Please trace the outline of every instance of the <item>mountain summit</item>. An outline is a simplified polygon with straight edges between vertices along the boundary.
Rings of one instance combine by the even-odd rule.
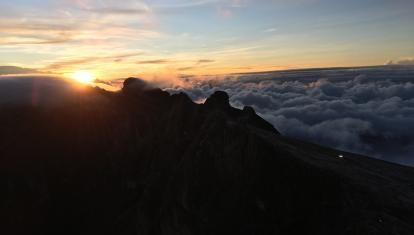
[[[108,92],[98,89],[90,89],[66,102],[49,107],[37,107],[18,105],[1,107],[0,118],[3,126],[0,132],[0,183],[2,190],[0,197],[1,234],[228,234],[414,234],[414,169],[331,149],[285,137],[248,106],[241,110],[231,107],[227,93],[218,91],[211,95],[204,104],[196,104],[184,93],[171,95],[138,79],[128,78],[120,92]]]

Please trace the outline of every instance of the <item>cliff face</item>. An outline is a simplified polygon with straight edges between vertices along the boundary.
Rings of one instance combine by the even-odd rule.
[[[0,132],[0,185],[2,189],[0,196],[0,229],[3,234],[414,234],[414,169],[346,153],[283,137],[274,127],[262,119],[249,106],[241,110],[230,107],[227,93],[217,91],[203,104],[195,104],[184,94],[171,95],[158,89],[153,89],[133,79],[128,79],[123,90],[117,94],[92,89],[71,102],[50,108],[4,107],[0,115],[4,127]]]

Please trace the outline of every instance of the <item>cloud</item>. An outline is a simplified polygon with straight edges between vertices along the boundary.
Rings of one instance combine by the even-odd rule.
[[[106,15],[142,15],[154,13],[158,13],[162,14],[167,13],[181,12],[190,8],[202,7],[220,3],[222,0],[196,0],[198,1],[191,0],[173,1],[153,2],[149,2],[130,0],[121,1],[103,0],[98,1],[92,0],[86,1],[72,1],[72,5],[78,9],[89,12],[94,13]]]
[[[57,44],[61,44],[66,43],[72,41],[72,40],[71,36],[65,34],[61,34],[53,36],[40,36],[35,34],[27,33],[24,35],[17,35],[7,36],[1,39],[0,40],[0,45],[7,46],[31,45],[36,45]]]
[[[86,45],[90,42],[94,42],[93,46],[97,47],[97,41],[101,44],[105,42],[106,44],[113,43],[120,41],[151,39],[160,37],[162,34],[147,27],[142,26],[141,28],[136,27],[132,27],[126,22],[119,20],[116,23],[112,22],[106,22],[103,17],[101,20],[89,19],[90,18],[82,19],[81,17],[73,19],[58,19],[52,17],[41,19],[28,19],[29,23],[26,22],[22,23],[17,18],[9,19],[0,18],[0,29],[2,33],[0,40],[0,45],[13,46],[25,45],[60,44],[75,44]],[[56,22],[51,24],[46,22]]]
[[[404,58],[406,59],[402,59],[394,62],[395,61],[390,61],[386,64],[389,65],[414,65],[414,58]]]
[[[14,17],[5,18],[0,16],[0,29],[2,33],[2,37],[0,40],[0,45],[9,45],[42,44],[56,44],[65,43],[70,41],[74,38],[75,32],[79,26],[78,25],[66,22],[63,22],[58,19],[50,20],[52,19],[38,19],[22,20],[18,18]],[[81,25],[81,22],[77,22]]]
[[[3,75],[10,75],[27,74],[31,74],[38,73],[38,71],[34,69],[18,67],[14,66],[0,66],[0,76]]]
[[[117,84],[119,83],[112,81],[108,81],[99,79],[95,79],[94,81],[93,79],[93,83],[98,84],[102,84],[110,86],[114,86],[112,85]]]
[[[183,67],[178,68],[178,71],[185,71],[199,68],[206,64],[217,62],[215,60],[207,59],[199,59],[201,60],[193,61],[192,60],[193,65],[189,66]]]
[[[91,63],[101,62],[120,62],[126,59],[144,55],[144,53],[142,52],[132,52],[130,53],[123,53],[110,55],[106,55],[89,57],[66,58],[63,58],[52,62],[43,68],[43,70],[51,70],[70,69],[70,68],[82,65],[82,66],[87,65]]]
[[[233,105],[240,108],[247,105],[255,108],[257,112],[270,122],[285,135],[344,150],[368,155],[386,160],[405,164],[414,165],[414,133],[410,130],[414,129],[414,70],[408,70],[404,68],[383,66],[374,68],[308,70],[286,71],[233,75],[218,79],[199,80],[194,78],[186,79],[187,86],[166,89],[171,92],[185,91],[196,101],[203,100],[216,90],[224,90],[229,93]]]
[[[136,62],[136,64],[160,64],[179,63],[192,63],[195,65],[183,67],[177,69],[183,71],[188,70],[199,67],[203,64],[206,64],[215,62],[215,60],[206,59],[202,59],[194,61],[177,60],[161,59],[158,59],[154,60],[145,60]]]
[[[194,7],[198,7],[212,4],[220,2],[220,0],[185,0],[179,2],[167,4],[153,4],[152,7],[155,11],[166,11],[176,9],[190,8]]]
[[[148,14],[149,12],[149,10],[144,8],[119,8],[116,7],[112,8],[96,8],[84,9],[90,12],[98,13],[103,14],[112,14],[129,15],[133,15]]]
[[[160,59],[156,60],[150,60],[138,61],[137,64],[163,64],[170,63],[171,61],[163,59]]]
[[[272,33],[277,31],[277,29],[275,28],[270,28],[265,30],[262,32],[268,33]]]
[[[110,0],[76,0],[67,2],[67,6],[71,6],[77,9],[86,11],[94,13],[107,14],[144,14],[149,12],[149,6],[144,1],[128,0],[123,0],[122,2]]]
[[[16,7],[17,10],[15,14],[2,14],[0,17],[0,29],[2,36],[0,39],[0,45],[17,48],[25,48],[24,45],[42,45],[49,44],[59,46],[59,44],[87,44],[88,41],[97,40],[108,43],[114,43],[114,41],[123,41],[159,37],[160,33],[153,31],[149,22],[151,17],[147,16],[150,10],[146,4],[128,0],[120,2],[114,1],[92,1],[65,1],[57,3],[49,10],[38,8],[34,5],[29,4],[23,12],[30,12],[29,14],[20,12],[22,7]],[[13,7],[7,6],[3,11],[13,11]]]
[[[113,60],[117,62],[119,62],[126,58],[129,58],[143,55],[146,53],[140,52],[136,52],[134,53],[130,53],[118,54],[104,57],[104,59],[108,59]]]
[[[190,66],[188,67],[182,67],[177,69],[180,71],[184,71],[191,70],[197,67],[193,66]]]
[[[216,62],[214,61],[216,60],[205,59],[201,59],[197,61],[197,64],[210,63]]]
[[[131,52],[129,53],[123,53],[106,55],[90,57],[67,58],[65,58],[55,61],[51,63],[44,68],[47,70],[53,70],[65,68],[68,68],[79,65],[83,65],[96,62],[101,62],[110,61],[119,62],[125,59],[140,56],[145,54],[142,52]]]

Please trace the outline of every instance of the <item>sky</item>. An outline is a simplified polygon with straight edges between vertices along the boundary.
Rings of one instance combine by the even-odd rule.
[[[150,79],[179,77],[185,75],[208,75],[301,68],[380,65],[393,61],[412,61],[414,54],[414,0],[219,0],[122,0],[14,0],[0,2],[0,66],[16,66],[15,73],[27,72],[68,76],[78,70],[89,70],[96,79],[104,81],[123,77],[136,76]]]

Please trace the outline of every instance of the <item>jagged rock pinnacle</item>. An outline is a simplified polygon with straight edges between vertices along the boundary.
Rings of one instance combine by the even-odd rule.
[[[124,81],[122,90],[124,91],[133,90],[147,90],[153,88],[147,82],[139,78],[129,77],[131,78],[128,78]]]
[[[217,91],[214,93],[206,100],[205,105],[209,107],[220,108],[229,108],[230,106],[229,100],[229,96],[226,92],[222,91]]]

